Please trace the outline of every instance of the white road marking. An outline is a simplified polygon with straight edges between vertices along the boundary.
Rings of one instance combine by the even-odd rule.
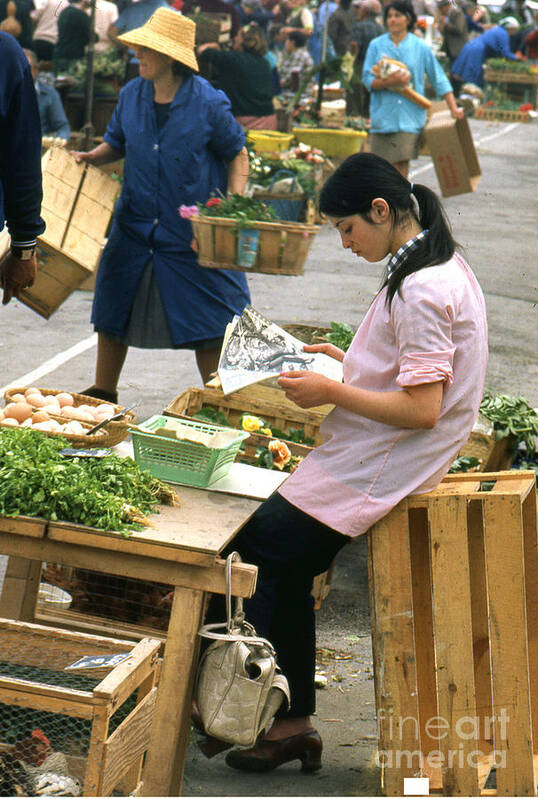
[[[25,386],[29,385],[40,378],[50,373],[78,355],[95,346],[97,342],[97,333],[79,342],[66,350],[61,352],[49,359],[32,371],[14,380],[0,388],[0,395],[13,386]]]

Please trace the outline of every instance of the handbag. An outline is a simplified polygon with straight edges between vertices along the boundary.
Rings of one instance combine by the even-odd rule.
[[[257,635],[254,627],[245,621],[242,599],[237,597],[233,617],[231,610],[231,570],[233,561],[242,560],[236,551],[228,556],[226,563],[226,622],[202,626],[198,632],[201,637],[213,640],[202,656],[198,669],[195,694],[200,715],[206,734],[232,744],[249,747],[254,745],[260,733],[267,725],[285,700],[289,708],[289,686],[285,677],[279,670],[274,649],[269,641]]]

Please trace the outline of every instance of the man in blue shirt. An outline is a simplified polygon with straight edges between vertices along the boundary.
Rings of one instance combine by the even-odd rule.
[[[6,221],[11,238],[11,251],[5,258],[0,267],[0,284],[3,289],[3,304],[7,304],[20,290],[33,284],[37,269],[35,250],[37,236],[44,232],[45,225],[40,216],[42,193],[41,166],[41,135],[39,114],[30,66],[20,46],[14,38],[8,34],[0,31],[0,230]]]
[[[61,138],[67,141],[70,137],[70,128],[59,93],[53,87],[40,82],[38,78],[37,56],[33,51],[25,49],[24,52],[29,62],[36,90],[41,126],[42,135]]]

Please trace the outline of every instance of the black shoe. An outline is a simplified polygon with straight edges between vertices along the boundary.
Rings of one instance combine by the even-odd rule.
[[[233,768],[248,772],[266,772],[274,769],[280,765],[297,759],[301,760],[301,771],[310,773],[319,770],[321,766],[322,741],[318,732],[314,729],[280,740],[261,740],[252,748],[243,750],[239,749],[234,750],[226,755],[226,763]]]
[[[79,393],[94,398],[100,399],[104,401],[116,404],[118,403],[118,392],[110,392],[92,386]]]

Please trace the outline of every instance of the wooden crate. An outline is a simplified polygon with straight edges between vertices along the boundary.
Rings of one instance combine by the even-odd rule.
[[[523,112],[515,110],[490,108],[483,106],[476,110],[475,114],[475,118],[491,121],[510,122],[521,122],[526,123],[531,122],[532,118],[529,112]]]
[[[260,230],[260,241],[255,262],[252,267],[241,266],[237,265],[237,250],[238,222],[233,219],[206,217],[191,218],[195,237],[198,243],[198,262],[203,267],[235,270],[259,273],[293,275],[302,274],[304,264],[314,237],[319,230],[319,226],[296,222],[253,222],[253,230]]]
[[[262,418],[268,427],[275,427],[287,433],[293,428],[303,429],[306,437],[313,438],[315,446],[323,441],[318,428],[333,405],[327,405],[306,410],[299,407],[287,399],[281,389],[255,385],[225,396],[219,388],[190,388],[178,395],[163,411],[164,415],[189,418],[203,406],[210,406],[223,413],[232,426],[237,426],[243,413],[248,413]],[[267,436],[252,434],[245,443],[259,446],[263,442],[268,440]]]
[[[231,37],[231,14],[203,11],[200,13],[187,14],[188,18],[195,22],[196,28],[195,37],[196,45],[208,43],[218,43],[222,44],[230,41]]]
[[[3,750],[20,757],[22,742],[36,725],[46,737],[55,754],[52,759],[67,764],[70,777],[79,781],[84,796],[108,796],[115,790],[126,796],[139,785],[144,753],[149,745],[152,719],[156,699],[160,641],[146,638],[137,643],[56,629],[39,625],[0,619],[0,713]],[[87,656],[101,658],[113,655],[129,655],[119,665],[70,671],[65,668]],[[31,750],[25,750],[23,760],[34,765]]]
[[[116,198],[120,188],[118,182],[97,168],[84,164],[77,164],[65,149],[60,147],[51,147],[45,154],[42,161],[43,179],[43,193],[42,216],[47,226],[45,233],[39,237],[37,250],[38,272],[33,286],[20,292],[20,300],[45,318],[49,318],[71,293],[78,288],[93,275],[97,267],[106,234],[112,215]],[[7,254],[9,247],[9,236],[4,232],[0,245],[0,253]]]
[[[403,795],[405,777],[430,777],[430,793],[449,795],[493,795],[536,796],[538,775],[538,570],[536,481],[533,471],[448,475],[432,493],[407,497],[369,531],[369,567],[375,687],[379,737],[378,761],[382,770],[382,782],[386,795]],[[492,765],[496,766],[496,789],[485,785]]]

